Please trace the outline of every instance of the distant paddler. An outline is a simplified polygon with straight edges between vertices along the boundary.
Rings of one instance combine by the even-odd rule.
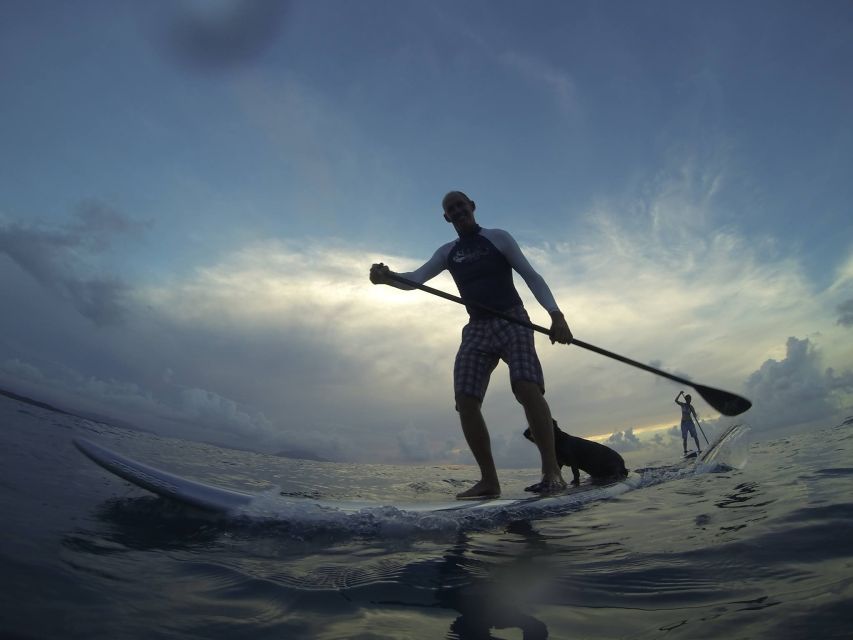
[[[698,424],[698,418],[695,409],[691,403],[691,394],[685,394],[683,390],[675,397],[675,403],[680,405],[682,413],[681,424],[681,431],[683,443],[684,455],[687,456],[687,440],[688,434],[692,436],[696,444],[697,453],[701,453],[701,449],[693,419],[694,421],[694,417]],[[683,395],[684,401],[679,400]]]

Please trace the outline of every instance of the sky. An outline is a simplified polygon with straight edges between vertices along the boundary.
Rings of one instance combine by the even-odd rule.
[[[84,1],[2,0],[0,12],[0,388],[156,432],[248,448],[356,462],[470,463],[452,399],[452,363],[466,317],[464,308],[430,295],[369,284],[368,267],[380,260],[399,272],[416,268],[456,234],[441,216],[440,200],[448,190],[462,189],[476,201],[479,224],[509,231],[552,290],[577,338],[701,383],[747,396],[755,405],[742,419],[767,436],[794,425],[829,426],[853,411],[853,4],[838,2],[505,1]],[[622,450],[670,443],[680,414],[673,401],[681,386],[592,353],[537,338],[548,400],[562,427],[575,435],[601,437]],[[498,465],[535,465],[535,449],[521,437],[525,419],[500,364],[483,405]],[[548,325],[548,315],[515,277],[533,322]],[[719,425],[719,416],[694,393],[694,404],[706,425]],[[446,272],[428,284],[457,293]]]

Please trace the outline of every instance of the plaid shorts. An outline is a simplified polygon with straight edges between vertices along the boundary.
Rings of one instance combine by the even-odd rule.
[[[495,317],[483,319],[472,320],[463,328],[461,343],[454,363],[454,390],[456,394],[476,397],[482,402],[486,392],[491,374],[501,359],[509,365],[511,383],[518,381],[527,381],[537,383],[544,393],[544,378],[540,362],[535,350],[533,330],[500,318]],[[506,313],[529,322],[529,317],[523,306],[517,306],[506,311]]]

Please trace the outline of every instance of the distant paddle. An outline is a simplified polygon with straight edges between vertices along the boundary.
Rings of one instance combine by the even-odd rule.
[[[730,392],[702,385],[628,358],[574,338],[571,344],[622,362],[691,387],[711,406],[722,414],[728,416],[735,416],[745,412],[753,405],[748,399]],[[410,280],[392,272],[388,272],[387,277],[400,283],[466,306],[478,309],[511,322],[525,326],[549,336],[551,331],[543,327],[514,317],[497,310],[494,310],[475,302],[467,302],[461,298],[445,292]]]
[[[702,433],[705,440],[706,440],[706,444],[710,446],[710,444],[706,435],[703,428],[702,428],[701,424],[697,418],[695,422],[699,428]]]

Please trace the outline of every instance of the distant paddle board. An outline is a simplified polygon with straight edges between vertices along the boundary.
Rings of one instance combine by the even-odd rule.
[[[238,511],[248,506],[258,495],[215,486],[180,476],[137,461],[84,438],[76,438],[73,443],[81,452],[99,466],[133,484],[160,496],[191,506],[216,513],[226,513]],[[604,485],[584,484],[556,495],[474,500],[456,500],[434,503],[386,504],[376,502],[319,500],[307,498],[291,498],[290,501],[334,510],[343,513],[355,513],[367,509],[382,507],[393,507],[408,513],[497,511],[536,505],[541,502],[549,507],[563,507],[615,497],[638,486],[639,476],[632,474],[624,480]]]

